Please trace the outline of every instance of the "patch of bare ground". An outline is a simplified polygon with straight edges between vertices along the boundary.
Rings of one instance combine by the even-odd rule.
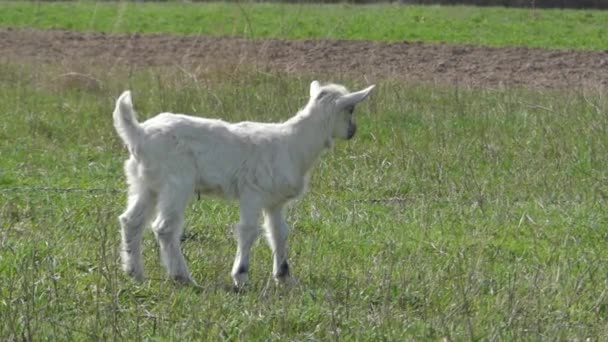
[[[163,34],[113,34],[94,32],[76,32],[72,31],[0,28],[0,58],[9,61],[30,61],[38,63],[84,64],[141,66],[184,65],[207,69],[233,67],[244,65],[281,72],[344,75],[374,81],[378,79],[395,79],[413,82],[480,87],[509,87],[548,88],[603,87],[608,86],[608,51],[551,50],[520,47],[483,47],[470,45],[400,42],[391,43],[383,42],[336,40],[287,40],[269,39],[251,40],[240,38],[197,36],[182,36]]]

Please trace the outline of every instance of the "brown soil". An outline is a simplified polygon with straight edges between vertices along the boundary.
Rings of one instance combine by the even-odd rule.
[[[489,87],[514,86],[543,88],[588,87],[608,86],[608,51],[601,52],[539,49],[518,47],[496,48],[465,45],[400,42],[394,43],[334,40],[250,40],[239,38],[223,38],[203,36],[187,36],[128,34],[83,33],[67,31],[0,28],[0,60],[71,64],[117,64],[137,66],[160,65],[193,65],[205,68],[211,68],[241,65],[254,66],[284,72],[309,72],[315,74],[347,75],[372,81],[389,78],[417,82]]]

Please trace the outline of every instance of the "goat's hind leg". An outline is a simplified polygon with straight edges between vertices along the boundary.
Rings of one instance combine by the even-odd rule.
[[[141,251],[141,242],[144,229],[153,214],[156,200],[156,195],[151,191],[147,189],[143,189],[132,186],[128,200],[128,205],[126,211],[118,217],[121,227],[121,257],[124,271],[137,281],[142,281],[144,277],[143,265]]]
[[[153,230],[160,247],[161,258],[171,278],[179,282],[196,284],[192,279],[188,270],[185,259],[181,250],[181,237],[183,230],[184,212],[191,194],[192,186],[186,186],[182,187],[176,186],[166,186],[163,191],[159,194],[158,209],[158,215],[152,225]]]

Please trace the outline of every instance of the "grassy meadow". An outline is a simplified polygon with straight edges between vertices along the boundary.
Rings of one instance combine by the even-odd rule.
[[[241,3],[164,3],[152,2],[144,3],[122,2],[118,3],[80,2],[44,3],[24,1],[20,2],[0,2],[0,26],[31,27],[50,29],[91,30],[109,32],[172,32],[182,34],[200,34],[220,36],[241,36],[251,38],[271,38],[294,39],[318,38],[337,39],[363,39],[387,41],[417,41],[467,43],[494,46],[524,46],[548,48],[567,48],[597,50],[608,50],[608,12],[588,10],[557,10],[511,9],[495,7],[374,5],[358,6],[342,4],[330,5],[316,5]]]
[[[121,273],[118,257],[119,235],[117,216],[124,208],[126,198],[122,166],[127,154],[112,127],[111,114],[117,94],[129,87],[141,120],[161,111],[193,113],[230,120],[283,121],[305,104],[311,79],[332,80],[332,75],[290,75],[247,68],[185,72],[177,67],[125,69],[94,66],[87,71],[97,82],[94,88],[64,77],[66,65],[36,65],[2,60],[0,67],[0,340],[393,340],[604,340],[608,334],[608,230],[608,171],[608,98],[599,90],[473,89],[378,80],[378,90],[357,109],[358,134],[351,142],[340,142],[319,161],[312,178],[310,191],[289,210],[291,268],[300,283],[292,288],[276,287],[271,280],[271,255],[263,240],[254,246],[248,289],[238,294],[232,291],[229,273],[236,248],[230,230],[238,215],[235,204],[204,198],[190,203],[182,245],[192,273],[203,289],[179,286],[167,280],[159,261],[158,248],[149,230],[143,239],[147,281],[137,285]],[[353,89],[365,85],[359,79],[339,79]],[[333,5],[332,11],[354,11],[354,7]],[[60,6],[35,3],[39,12]],[[177,12],[184,4],[142,6],[168,6]],[[537,11],[540,17],[552,17],[552,11]],[[1,9],[26,5],[1,3]]]

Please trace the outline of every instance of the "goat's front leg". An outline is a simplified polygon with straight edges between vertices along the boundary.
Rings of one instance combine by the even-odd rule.
[[[258,222],[259,214],[259,208],[256,206],[252,206],[252,202],[241,201],[240,212],[240,222],[234,226],[234,230],[235,238],[237,242],[237,251],[231,273],[235,286],[240,288],[246,285],[248,278],[250,251],[253,244],[259,234]]]
[[[289,231],[289,227],[284,219],[282,206],[277,207],[265,210],[264,223],[266,234],[266,238],[269,245],[272,250],[273,256],[273,276],[278,283],[287,283],[291,281],[289,265],[287,259],[287,240]]]

